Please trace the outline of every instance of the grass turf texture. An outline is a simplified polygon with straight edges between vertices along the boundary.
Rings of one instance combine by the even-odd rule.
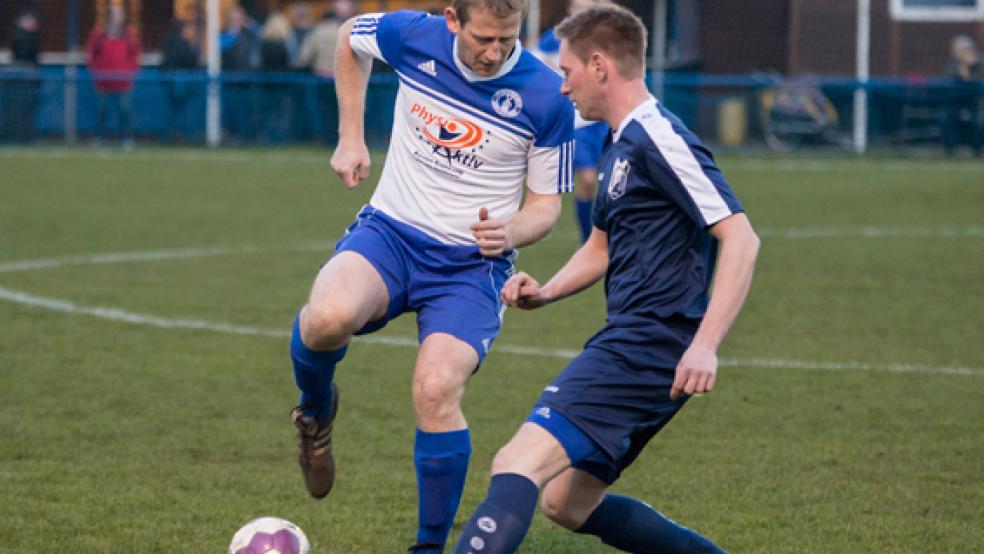
[[[973,375],[875,370],[792,369],[754,364],[721,368],[716,392],[691,402],[614,488],[638,497],[736,552],[970,552],[984,549],[984,373],[984,240],[979,209],[984,203],[984,165],[973,162],[830,159],[725,159],[721,162],[764,240],[753,291],[721,354],[724,359],[766,359],[979,368]],[[254,516],[275,515],[290,519],[307,531],[316,552],[400,552],[414,540],[417,496],[412,465],[411,348],[356,342],[337,374],[344,396],[335,436],[339,475],[334,493],[322,503],[306,498],[294,456],[294,433],[286,414],[296,400],[285,338],[151,327],[59,312],[0,299],[0,534],[3,552],[222,552],[236,529]],[[127,155],[76,150],[0,150],[0,264],[16,260],[163,249],[251,245],[259,252],[0,272],[0,286],[8,291],[161,317],[229,323],[286,333],[320,263],[372,189],[370,182],[348,193],[330,173],[327,153],[308,151],[245,151],[149,150]],[[464,402],[475,442],[471,471],[451,540],[486,490],[490,459],[523,420],[540,390],[566,363],[559,357],[500,353],[495,350],[470,385]],[[498,345],[575,349],[603,322],[602,289],[598,288],[533,314],[509,311]],[[577,244],[569,205],[552,237],[522,253],[517,266],[545,279],[565,261]],[[522,552],[581,553],[606,551],[598,540],[565,532],[538,515]],[[412,315],[389,325],[383,336],[415,338]],[[376,177],[384,156],[375,154]]]

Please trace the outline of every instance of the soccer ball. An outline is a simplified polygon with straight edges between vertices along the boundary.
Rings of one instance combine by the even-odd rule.
[[[310,554],[310,544],[304,532],[294,524],[284,519],[275,517],[262,517],[250,521],[237,531],[228,547],[228,554]]]

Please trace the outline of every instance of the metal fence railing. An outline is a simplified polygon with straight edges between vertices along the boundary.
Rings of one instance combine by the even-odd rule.
[[[873,148],[929,147],[944,151],[964,144],[979,152],[981,147],[984,88],[981,84],[960,84],[941,79],[890,78],[869,80],[862,85],[850,78],[834,77],[787,78],[772,74],[726,75],[668,74],[650,80],[655,94],[693,130],[709,142],[728,147],[766,147],[779,151],[813,148],[851,149],[855,93],[860,89],[866,93],[868,144]],[[132,77],[132,87],[124,92],[98,91],[97,79],[83,68],[53,67],[30,69],[0,68],[0,141],[7,143],[76,141],[204,144],[206,140],[206,108],[210,79],[205,71],[175,72],[146,67]],[[224,73],[216,82],[220,89],[222,145],[334,144],[337,139],[337,110],[333,82],[307,73]],[[372,147],[386,147],[390,133],[398,81],[393,73],[379,72],[372,75],[367,98],[366,137]]]

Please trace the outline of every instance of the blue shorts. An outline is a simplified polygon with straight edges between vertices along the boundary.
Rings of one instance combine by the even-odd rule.
[[[688,397],[671,400],[669,396],[674,378],[674,370],[632,368],[622,357],[602,349],[588,347],[566,367],[562,373],[544,390],[527,421],[537,424],[552,434],[564,447],[574,467],[587,472],[607,483],[614,483],[620,475],[636,458],[649,441],[682,408]]]
[[[573,165],[576,170],[585,169],[597,169],[598,164],[603,150],[605,139],[609,130],[607,123],[601,122],[596,122],[589,125],[575,129],[575,149]]]
[[[500,294],[504,282],[512,272],[513,254],[496,257],[483,257],[477,247],[444,244],[408,225],[395,220],[376,208],[366,205],[336,245],[336,253],[351,251],[360,254],[372,264],[387,286],[389,297],[388,313],[381,319],[369,323],[356,334],[367,334],[383,328],[389,321],[406,312],[417,312],[418,338],[420,342],[432,333],[447,333],[467,343],[478,353],[480,366],[499,331],[505,306],[501,303]]]

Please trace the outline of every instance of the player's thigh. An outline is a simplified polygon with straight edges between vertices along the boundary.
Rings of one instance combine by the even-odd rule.
[[[563,446],[556,437],[538,424],[525,422],[509,442],[500,449],[493,460],[492,474],[513,473],[527,477],[540,487],[570,466],[570,460]]]
[[[568,468],[547,483],[541,499],[541,507],[545,515],[562,526],[572,530],[580,528],[590,515],[602,501],[609,487],[607,483],[584,471],[573,468]]]
[[[313,325],[343,326],[352,334],[369,322],[385,317],[389,301],[389,294],[386,284],[374,266],[363,255],[350,251],[342,251],[330,259],[320,270],[312,287],[304,315],[307,324]]]

